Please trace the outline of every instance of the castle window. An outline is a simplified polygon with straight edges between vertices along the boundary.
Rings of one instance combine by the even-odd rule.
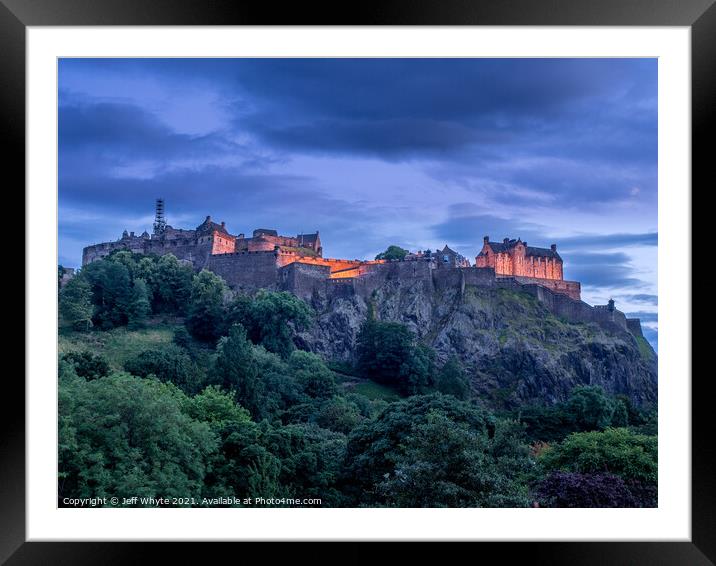
[[[449,263],[449,257],[448,255],[444,255],[443,258],[444,263]]]

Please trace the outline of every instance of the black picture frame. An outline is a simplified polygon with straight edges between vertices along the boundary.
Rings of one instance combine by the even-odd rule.
[[[8,186],[25,187],[25,39],[27,26],[156,25],[440,25],[690,26],[692,37],[692,187],[714,187],[716,179],[709,144],[716,106],[716,0],[512,0],[492,1],[440,0],[416,2],[383,1],[328,5],[289,3],[279,9],[271,3],[223,0],[208,2],[175,0],[0,0],[0,111],[6,143],[4,177]],[[695,373],[692,380],[692,533],[691,542],[567,542],[481,543],[477,551],[484,560],[487,553],[512,561],[524,557],[527,564],[716,564],[716,453],[710,391],[711,372]],[[24,385],[15,372],[14,379],[4,379],[0,443],[0,561],[9,564],[123,564],[143,562],[158,554],[164,563],[186,556],[188,544],[150,543],[111,543],[25,542],[25,432]],[[359,559],[375,555],[374,543],[351,543],[357,547],[349,554]],[[270,551],[274,559],[297,552],[293,545],[278,545]],[[671,379],[687,379],[691,376],[667,376]]]

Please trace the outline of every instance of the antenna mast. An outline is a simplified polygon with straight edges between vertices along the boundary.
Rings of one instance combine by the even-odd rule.
[[[164,214],[164,199],[158,198],[156,200],[156,204],[155,221],[153,227],[154,234],[158,236],[164,234],[166,227],[166,222]]]

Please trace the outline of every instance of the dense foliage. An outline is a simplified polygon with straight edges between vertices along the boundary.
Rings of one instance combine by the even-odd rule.
[[[433,385],[434,353],[430,348],[417,341],[415,335],[405,326],[399,323],[375,321],[369,318],[362,326],[357,338],[356,350],[358,370],[364,375],[378,382],[396,386],[402,393],[415,394],[426,391],[429,386]]]
[[[539,505],[545,507],[570,507],[574,508],[593,507],[637,507],[641,506],[621,477],[607,473],[584,474],[580,473],[555,471],[539,483],[534,493]]]
[[[314,505],[362,507],[638,507],[657,505],[657,447],[655,414],[637,409],[626,396],[614,398],[595,386],[576,387],[565,402],[497,414],[486,409],[471,387],[471,372],[455,358],[442,361],[405,326],[368,317],[357,336],[356,362],[328,365],[319,355],[297,348],[296,334],[313,323],[313,311],[305,302],[287,293],[261,291],[253,295],[232,295],[221,278],[205,270],[197,274],[172,256],[155,257],[119,252],[85,267],[64,285],[60,294],[61,354],[59,362],[59,500],[69,497],[179,497],[186,506],[217,506],[217,498],[235,497],[231,505],[244,505],[246,498],[318,498]],[[73,348],[62,348],[63,336],[73,336]],[[160,323],[167,329],[163,335],[151,331]],[[102,339],[121,332],[122,340]],[[140,500],[131,505],[150,505]]]
[[[385,251],[378,254],[375,258],[377,260],[403,260],[409,251],[400,247],[396,245],[390,245]]]

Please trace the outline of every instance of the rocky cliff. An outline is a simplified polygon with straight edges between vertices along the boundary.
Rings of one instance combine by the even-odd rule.
[[[573,387],[579,385],[599,385],[612,394],[626,394],[639,406],[654,404],[657,397],[657,356],[643,337],[637,337],[626,331],[607,331],[595,324],[569,323],[554,316],[532,295],[508,289],[467,286],[462,290],[459,286],[436,290],[422,281],[391,280],[366,298],[359,296],[329,299],[317,294],[310,301],[317,314],[316,324],[298,338],[304,346],[330,360],[352,362],[357,332],[368,314],[370,302],[377,319],[405,323],[422,341],[435,349],[439,364],[456,354],[470,375],[472,386],[479,398],[494,407],[512,408],[532,401],[551,404],[566,399]]]

